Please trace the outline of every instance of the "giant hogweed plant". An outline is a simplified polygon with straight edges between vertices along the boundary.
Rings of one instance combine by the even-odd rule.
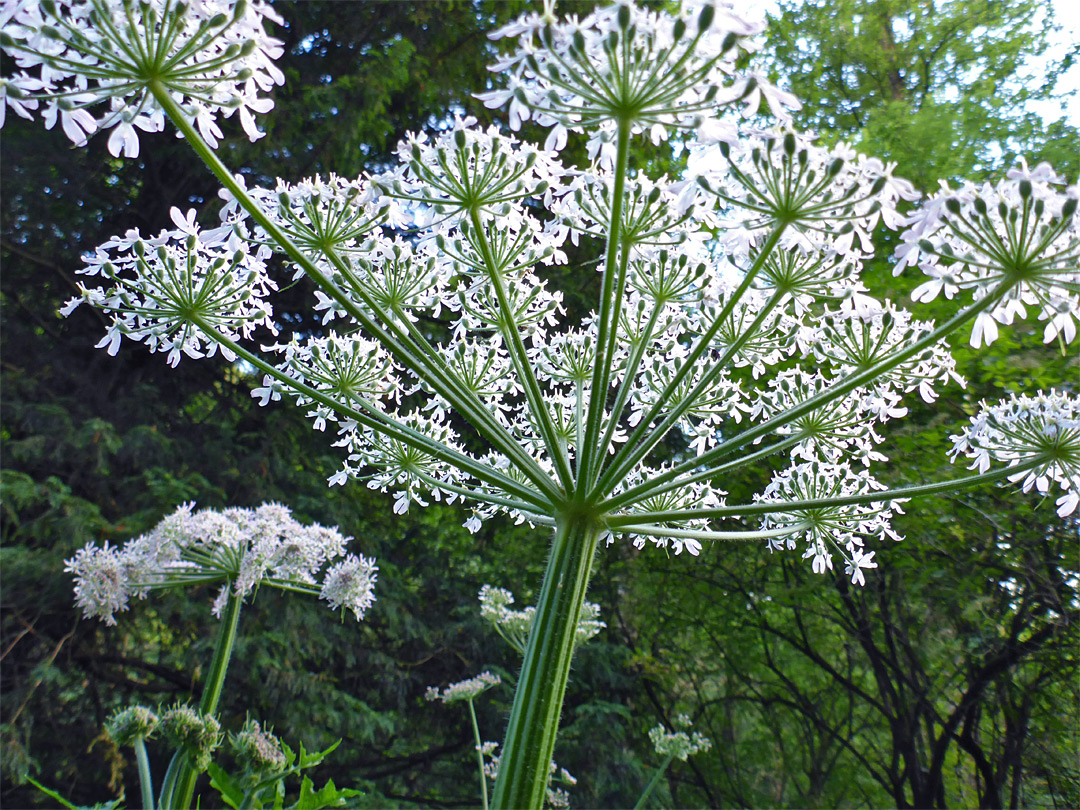
[[[856,584],[876,565],[873,543],[896,538],[889,521],[911,497],[1008,479],[1056,499],[1061,516],[1073,515],[1080,499],[1080,403],[1074,391],[1024,393],[980,408],[954,439],[954,456],[972,460],[973,473],[926,485],[889,490],[875,480],[883,424],[904,416],[907,397],[933,401],[942,385],[959,383],[945,340],[965,334],[976,347],[994,340],[998,325],[1036,316],[1048,341],[1074,342],[1080,306],[1078,196],[1047,166],[1017,166],[999,185],[946,187],[908,214],[900,211],[918,194],[887,165],[841,144],[828,150],[790,127],[786,111],[799,102],[743,67],[761,29],[716,0],[686,0],[676,13],[657,13],[623,2],[559,21],[548,4],[496,33],[512,44],[494,66],[500,86],[478,96],[488,107],[505,107],[509,131],[528,119],[550,131],[542,146],[460,117],[402,142],[396,168],[367,176],[278,180],[276,188],[249,188],[216,155],[220,117],[238,116],[249,137],[261,137],[253,115],[269,111],[281,45],[263,27],[276,13],[259,1],[7,0],[2,47],[19,70],[0,85],[13,113],[61,126],[76,144],[105,129],[112,154],[137,157],[140,131],[162,130],[167,117],[222,184],[221,223],[210,229],[174,208],[174,228],[153,236],[130,231],[95,249],[80,272],[104,286],[87,285],[63,312],[85,302],[112,315],[102,346],[115,354],[125,338],[165,354],[170,364],[219,352],[261,374],[260,401],[293,399],[342,450],[344,462],[332,485],[354,478],[394,495],[399,513],[433,499],[467,504],[469,529],[499,513],[533,526],[550,554],[513,704],[492,802],[495,807],[538,807],[543,800],[574,643],[596,548],[620,541],[696,555],[725,541],[755,541],[772,553],[797,551],[821,574],[840,564]],[[954,298],[956,312],[944,323],[922,321],[895,302],[875,300],[859,280],[878,225],[901,230],[894,266],[927,274],[914,299]],[[310,281],[326,333],[276,344],[272,298],[279,281],[272,259]],[[584,238],[598,249],[599,297],[587,318],[568,323],[560,293],[541,278]],[[775,465],[772,479],[751,502],[728,502],[725,483],[759,461]],[[630,154],[641,147],[685,152],[687,169],[680,177],[655,177]],[[587,139],[589,165],[567,166],[558,157],[571,132]],[[778,123],[773,130],[751,125],[762,101]]]

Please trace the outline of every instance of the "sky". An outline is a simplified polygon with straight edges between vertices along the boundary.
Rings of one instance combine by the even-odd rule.
[[[1052,53],[1060,59],[1070,47],[1075,47],[1080,41],[1080,3],[1075,0],[1051,0],[1057,21],[1062,29],[1051,44]],[[1058,103],[1048,103],[1040,105],[1033,105],[1032,109],[1043,116],[1048,122],[1064,117],[1072,124],[1080,126],[1080,58],[1078,58],[1070,70],[1062,80],[1060,87],[1063,91],[1073,90],[1078,92],[1064,108]],[[752,18],[760,18],[777,7],[777,0],[731,0],[736,9],[742,9]],[[1040,65],[1032,64],[1029,69],[1036,71],[1040,70]]]

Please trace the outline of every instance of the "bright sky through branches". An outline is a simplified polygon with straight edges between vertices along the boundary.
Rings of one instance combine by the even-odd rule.
[[[1072,48],[1077,48],[1080,43],[1080,4],[1073,0],[1051,0],[1060,31],[1050,38],[1051,44],[1049,54],[1052,58],[1060,59]],[[1050,122],[1064,116],[1069,123],[1080,126],[1080,60],[1076,60],[1062,78],[1059,87],[1060,91],[1077,93],[1063,106],[1055,101],[1033,103],[1032,108]],[[775,13],[778,6],[777,0],[732,0],[736,9],[751,19],[763,19],[768,13]],[[1032,64],[1029,69],[1033,78],[1037,77],[1043,66],[1039,64]]]

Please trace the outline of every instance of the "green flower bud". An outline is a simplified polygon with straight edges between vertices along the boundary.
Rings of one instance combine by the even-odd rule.
[[[945,206],[948,211],[954,215],[959,215],[961,211],[961,206],[959,200],[955,198],[950,198],[946,200]]]
[[[1019,191],[1021,198],[1025,201],[1030,198],[1033,189],[1030,180],[1024,179],[1019,182]]]
[[[213,716],[202,714],[189,706],[179,704],[162,713],[160,727],[164,735],[185,751],[198,771],[205,771],[210,764],[213,752],[220,746],[222,734],[220,724]]]
[[[703,32],[709,29],[714,21],[715,13],[715,8],[711,5],[706,5],[702,10],[699,16],[698,22],[699,24],[699,30]]]
[[[973,204],[975,209],[978,214],[982,216],[986,216],[988,211],[987,206],[984,200],[980,197],[976,197]]]
[[[617,15],[617,21],[620,28],[625,31],[630,26],[630,9],[625,5],[621,5],[618,10]]]
[[[1072,197],[1065,202],[1062,209],[1062,216],[1066,219],[1072,216],[1076,212],[1078,205],[1078,198]]]
[[[228,16],[222,13],[216,15],[209,20],[207,24],[209,28],[217,28],[225,25],[228,21]]]
[[[144,706],[136,705],[114,712],[106,723],[106,730],[109,735],[118,745],[123,746],[133,745],[138,738],[144,740],[150,738],[159,725],[159,718],[153,711]]]

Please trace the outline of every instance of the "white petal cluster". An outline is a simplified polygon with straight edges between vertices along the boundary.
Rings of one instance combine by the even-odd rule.
[[[797,226],[791,234],[797,244],[818,252],[836,253],[853,261],[874,253],[870,235],[879,222],[895,230],[905,220],[895,212],[899,202],[917,199],[919,195],[909,182],[893,176],[894,165],[855,152],[843,143],[830,149],[817,145],[811,135],[782,130],[770,131],[752,130],[731,126],[718,130],[691,150],[688,171],[706,190],[727,205],[716,222],[730,234],[722,239],[731,254],[745,254],[749,245],[757,245],[777,223],[785,222]]]
[[[530,606],[522,610],[514,610],[509,607],[516,601],[509,590],[485,584],[479,593],[482,617],[493,625],[499,634],[520,653],[524,652],[535,613],[535,608]],[[582,614],[579,620],[575,634],[575,644],[581,644],[592,638],[608,625],[604,622],[599,620],[600,608],[598,604],[585,601],[582,607]]]
[[[215,147],[223,134],[216,119],[237,115],[251,141],[262,137],[253,116],[270,111],[274,102],[264,95],[285,78],[273,62],[282,52],[282,43],[266,34],[265,21],[282,22],[274,10],[259,0],[204,0],[195,4],[169,0],[6,0],[0,16],[4,31],[0,46],[21,72],[4,80],[5,103],[0,108],[0,126],[7,106],[26,119],[38,112],[49,129],[59,121],[66,135],[79,146],[98,130],[112,130],[107,147],[114,156],[138,157],[140,132],[158,132],[164,128],[164,112],[149,90],[153,84],[162,88],[182,109],[208,143]]]
[[[649,730],[649,739],[654,744],[654,749],[660,756],[676,758],[685,762],[690,756],[710,750],[713,742],[699,732],[687,732],[692,725],[690,718],[683,714],[679,714],[675,719],[673,725],[677,730],[669,731],[661,724]]]
[[[1040,321],[1045,321],[1044,340],[1071,343],[1076,339],[1080,308],[1080,218],[1077,214],[1080,186],[1063,187],[1065,183],[1045,162],[1032,170],[1024,163],[996,186],[966,184],[955,191],[944,184],[941,191],[912,216],[897,253],[896,274],[907,266],[918,266],[929,279],[911,293],[915,301],[929,301],[941,295],[952,299],[959,290],[970,290],[977,301],[990,297],[989,306],[977,317],[969,342],[976,347],[995,341],[999,326],[1027,317],[1027,307],[1034,307]]]
[[[100,289],[80,285],[81,295],[70,300],[60,312],[67,316],[84,300],[114,316],[106,337],[97,345],[115,356],[123,337],[143,343],[152,352],[165,352],[171,365],[178,365],[182,354],[195,358],[215,355],[220,343],[214,332],[230,340],[250,337],[259,325],[276,332],[267,297],[278,286],[268,275],[264,261],[269,251],[251,251],[249,244],[237,239],[230,229],[199,230],[192,209],[186,216],[174,207],[171,214],[178,228],[145,238],[135,229],[98,247],[92,256],[86,256],[80,274],[103,278],[113,286]],[[236,357],[227,347],[221,351],[229,360]]]
[[[961,434],[952,436],[953,448],[951,454],[954,461],[960,454],[972,459],[971,468],[985,473],[996,462],[1012,467],[1028,462],[1035,462],[1033,466],[1008,476],[1010,481],[1021,482],[1024,493],[1034,489],[1045,495],[1050,493],[1051,482],[1056,482],[1063,494],[1056,500],[1059,516],[1065,517],[1074,513],[1080,503],[1080,397],[1052,391],[1034,396],[1013,394],[1010,398],[990,406],[983,402],[981,408]]]
[[[488,671],[485,671],[474,677],[450,685],[441,690],[434,686],[428,687],[425,693],[425,699],[429,701],[440,701],[444,703],[450,703],[462,700],[471,700],[493,687],[501,683],[501,677]]]
[[[349,608],[359,620],[374,600],[373,589],[378,570],[372,559],[344,553],[348,541],[337,530],[315,524],[304,526],[292,518],[289,508],[271,502],[254,509],[231,508],[220,511],[209,509],[193,512],[193,504],[184,504],[149,532],[118,547],[87,545],[66,562],[65,571],[74,574],[76,602],[86,615],[100,618],[110,625],[116,625],[115,614],[126,610],[132,597],[145,598],[150,590],[188,584],[224,583],[214,611],[219,614],[230,591],[243,599],[262,585],[319,594],[335,608]],[[320,591],[317,580],[328,565]]]
[[[903,513],[897,501],[860,503],[843,503],[844,498],[886,488],[865,471],[853,469],[848,463],[815,462],[796,464],[776,474],[760,498],[763,503],[776,502],[777,510],[763,518],[763,528],[791,526],[794,532],[786,538],[769,541],[770,549],[796,549],[799,536],[806,542],[803,559],[811,559],[813,572],[822,574],[833,569],[833,553],[839,553],[844,561],[846,574],[851,576],[853,584],[865,584],[864,569],[876,568],[875,551],[864,551],[865,538],[901,540],[891,527],[891,516]],[[830,500],[834,502],[799,509],[793,502],[805,500]]]
[[[655,144],[668,138],[668,127],[687,128],[701,125],[702,118],[727,105],[741,100],[750,116],[765,97],[773,114],[785,118],[788,108],[799,106],[794,98],[774,88],[759,75],[737,71],[738,57],[757,48],[749,38],[764,27],[741,18],[726,1],[697,0],[683,3],[677,15],[652,12],[624,1],[601,8],[581,19],[574,15],[561,22],[533,13],[492,34],[493,39],[518,37],[518,49],[500,58],[490,70],[510,77],[507,88],[477,95],[491,108],[508,104],[511,128],[530,118],[553,128],[546,147],[557,148],[565,141],[565,130],[594,129],[593,154],[611,152],[603,145],[610,142],[615,121],[631,120],[634,132],[647,132]]]

